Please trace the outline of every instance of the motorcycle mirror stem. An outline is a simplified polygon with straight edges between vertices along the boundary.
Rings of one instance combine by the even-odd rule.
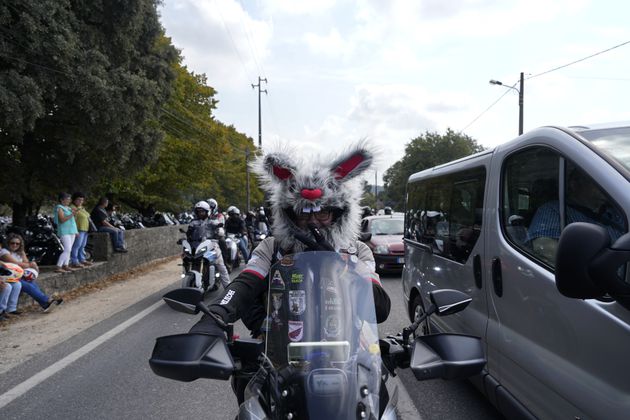
[[[413,323],[407,327],[403,328],[402,336],[403,338],[403,343],[407,344],[410,336],[416,331],[420,324],[422,322],[428,317],[432,314],[436,312],[438,306],[431,304],[424,313],[418,315]]]

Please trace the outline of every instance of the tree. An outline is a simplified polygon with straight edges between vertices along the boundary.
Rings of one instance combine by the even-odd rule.
[[[425,169],[482,151],[483,147],[472,138],[464,134],[454,132],[449,128],[444,135],[427,131],[422,135],[411,140],[406,146],[403,158],[387,169],[383,177],[388,202],[396,209],[403,209],[407,181],[410,175]]]
[[[0,7],[0,107],[4,110],[0,117],[0,164],[5,174],[10,174],[11,182],[0,185],[0,202],[13,203],[14,222],[21,223],[24,216],[42,201],[51,197],[51,192],[89,187],[104,179],[120,173],[131,174],[152,160],[163,136],[159,121],[162,106],[168,98],[174,76],[170,66],[178,52],[160,35],[164,32],[158,20],[156,0],[24,0],[3,3]]]
[[[115,195],[117,200],[144,213],[149,207],[177,212],[190,207],[196,201],[214,196],[225,209],[230,203],[246,210],[246,178],[245,155],[247,148],[254,153],[255,149],[252,139],[237,131],[234,127],[225,125],[213,118],[212,114],[217,105],[215,89],[208,85],[206,76],[188,71],[181,63],[181,58],[172,65],[176,76],[173,92],[163,111],[159,124],[167,136],[158,150],[156,159],[132,177],[121,176],[103,184],[101,190]],[[251,202],[260,202],[263,196],[251,177]]]

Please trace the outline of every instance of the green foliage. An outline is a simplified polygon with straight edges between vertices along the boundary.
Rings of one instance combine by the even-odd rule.
[[[169,43],[159,42],[162,31],[154,0],[22,0],[0,3],[0,109],[0,164],[5,174],[11,174],[11,182],[0,185],[0,202],[13,203],[14,211],[20,213],[63,190],[88,188],[102,179],[121,173],[132,173],[152,160],[163,136],[158,120],[162,105],[168,99],[173,79],[171,64],[177,57],[177,52]]]
[[[395,209],[403,209],[406,190],[406,183],[410,175],[419,171],[482,151],[483,147],[472,138],[466,135],[455,132],[449,128],[444,135],[433,132],[428,132],[412,140],[406,145],[404,157],[386,170],[383,178],[387,195],[386,201]]]
[[[211,197],[216,198],[223,208],[233,204],[244,210],[247,208],[245,152],[248,148],[252,154],[256,151],[252,139],[213,119],[212,112],[216,107],[215,90],[207,84],[206,76],[194,74],[178,63],[173,63],[173,72],[177,75],[172,96],[165,106],[159,123],[167,136],[158,151],[156,160],[145,167],[133,177],[122,176],[105,185],[103,189],[116,194],[118,200],[142,212],[149,207],[177,212],[191,207],[194,202]],[[263,193],[256,187],[255,178],[251,175],[251,203],[262,202]]]

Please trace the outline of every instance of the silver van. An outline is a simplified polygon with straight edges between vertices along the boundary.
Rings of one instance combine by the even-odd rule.
[[[432,290],[448,288],[467,292],[474,299],[465,311],[450,317],[436,318],[422,328],[422,334],[437,331],[463,333],[483,337],[488,362],[484,373],[472,381],[507,418],[578,419],[630,419],[630,289],[629,260],[630,252],[630,236],[620,238],[627,232],[630,213],[630,127],[629,123],[586,127],[545,127],[534,130],[496,148],[414,174],[408,179],[405,218],[405,266],[403,272],[403,293],[411,320],[429,304],[428,295]],[[591,263],[602,249],[609,248],[611,243],[615,244],[608,253],[615,256],[605,261],[606,270],[595,270]],[[583,230],[557,243],[565,227],[576,222]],[[590,236],[583,229],[598,224],[597,233]],[[560,262],[564,288],[556,283]]]

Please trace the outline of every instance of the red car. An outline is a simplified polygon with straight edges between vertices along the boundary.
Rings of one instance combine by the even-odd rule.
[[[400,272],[404,264],[404,247],[403,243],[404,217],[399,215],[384,215],[380,216],[370,216],[363,219],[361,227],[362,232],[366,238],[365,243],[372,249],[375,259],[377,272]]]

